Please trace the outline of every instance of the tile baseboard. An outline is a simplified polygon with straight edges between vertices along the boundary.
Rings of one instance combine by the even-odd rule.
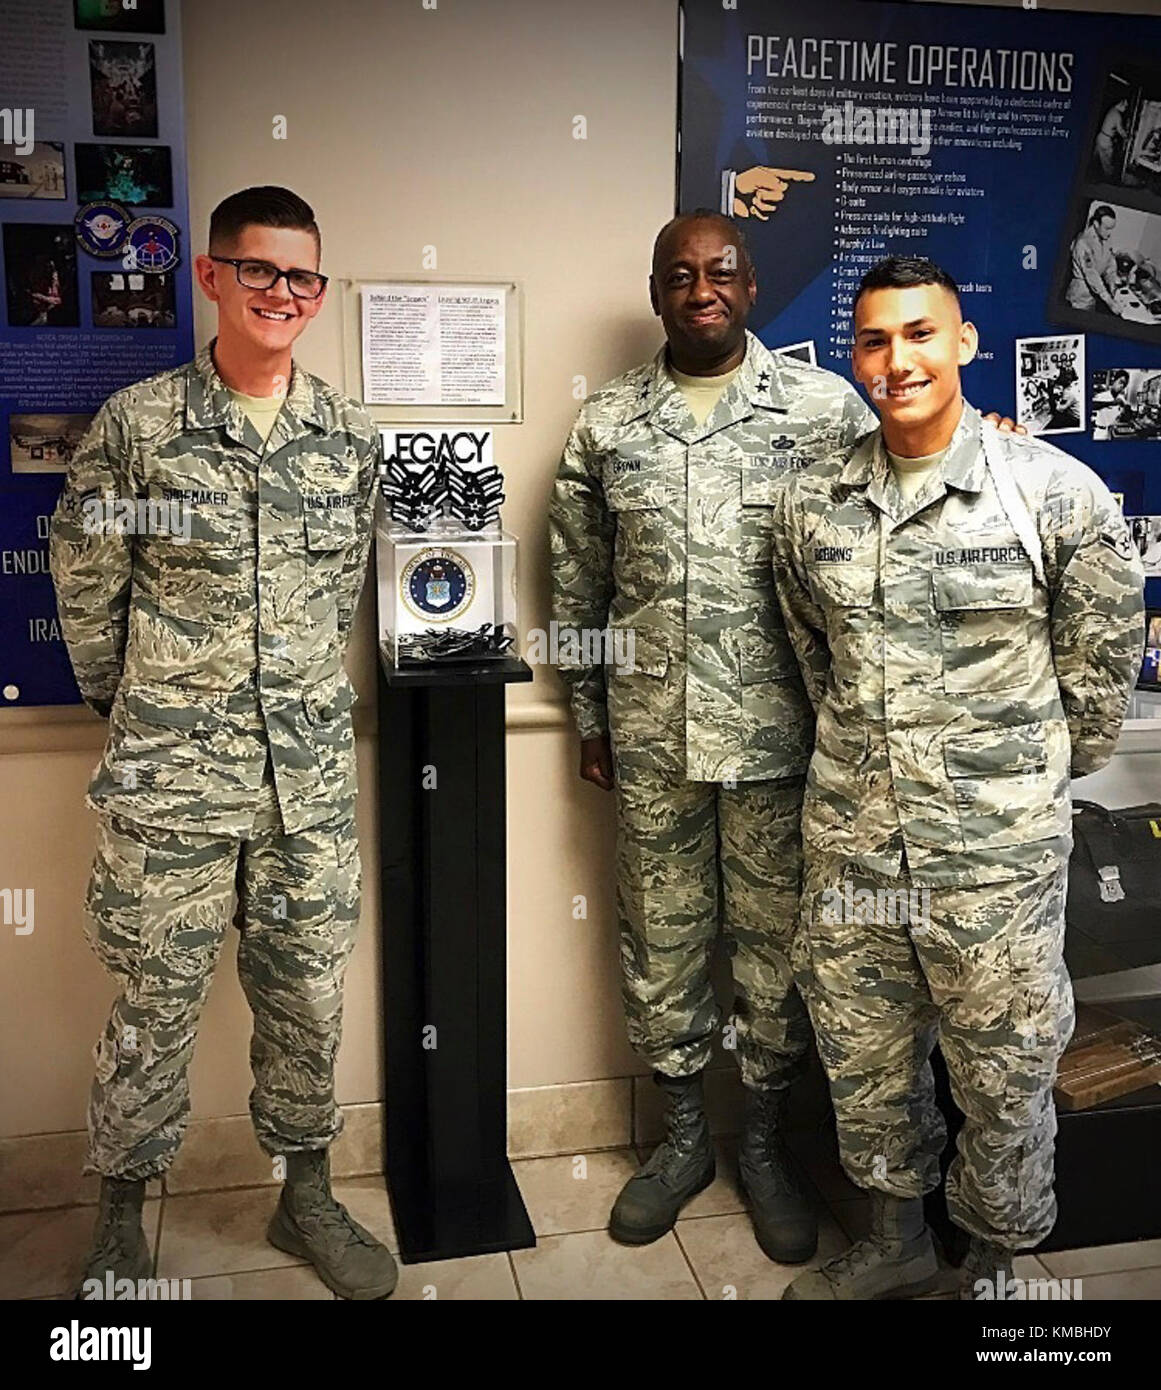
[[[660,1138],[660,1095],[647,1076],[629,1076],[508,1091],[508,1148],[511,1159],[523,1159],[624,1148]],[[99,1179],[80,1175],[87,1138],[83,1130],[0,1138],[0,1213],[96,1204]],[[280,1181],[270,1157],[258,1147],[248,1114],[192,1119],[180,1152],[164,1179],[165,1191],[174,1195],[226,1189],[276,1185]],[[384,1171],[384,1102],[378,1101],[343,1106],[345,1129],[332,1148],[332,1175],[342,1179],[377,1175]],[[707,1104],[714,1134],[735,1133],[741,1120],[741,1085],[733,1065],[706,1073]],[[151,1184],[151,1196],[160,1191],[159,1184]]]

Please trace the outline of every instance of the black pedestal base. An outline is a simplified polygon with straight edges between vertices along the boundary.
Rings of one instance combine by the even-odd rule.
[[[445,1192],[435,1195],[422,1183],[411,1189],[405,1180],[389,1178],[400,1246],[400,1257],[403,1264],[421,1263],[533,1247],[537,1242],[511,1167],[505,1162],[505,1172],[494,1191],[481,1199],[479,1192],[465,1193],[459,1202]]]
[[[525,663],[513,660],[465,668],[382,670],[379,690],[380,834],[387,1094],[386,1125],[387,1173],[404,1264],[533,1246],[534,1234],[507,1159],[505,730],[504,684],[532,678]]]

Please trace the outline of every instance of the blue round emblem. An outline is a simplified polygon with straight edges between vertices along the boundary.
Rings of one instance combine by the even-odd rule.
[[[178,227],[167,219],[155,216],[137,218],[129,227],[125,235],[124,266],[125,270],[136,270],[153,273],[162,273],[170,270],[178,264]]]
[[[460,565],[446,555],[435,555],[422,559],[412,570],[408,580],[408,592],[413,604],[424,613],[439,617],[447,617],[459,610],[468,594],[468,579]]]
[[[74,221],[76,239],[82,249],[91,255],[100,258],[114,257],[120,254],[124,246],[131,219],[125,209],[115,202],[97,201],[83,205],[76,214]]]

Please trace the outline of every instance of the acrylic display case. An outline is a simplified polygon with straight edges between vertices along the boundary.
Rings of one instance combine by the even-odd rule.
[[[426,532],[412,532],[393,521],[380,502],[376,526],[379,644],[386,663],[393,668],[517,657],[516,538],[498,526],[482,531],[469,531],[449,517],[439,518]]]

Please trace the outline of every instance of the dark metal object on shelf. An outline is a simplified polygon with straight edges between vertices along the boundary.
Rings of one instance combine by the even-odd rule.
[[[399,655],[402,660],[419,662],[424,661],[463,660],[483,656],[493,656],[506,653],[512,644],[512,637],[499,626],[486,623],[476,630],[428,628],[424,633],[401,639],[399,643]]]

